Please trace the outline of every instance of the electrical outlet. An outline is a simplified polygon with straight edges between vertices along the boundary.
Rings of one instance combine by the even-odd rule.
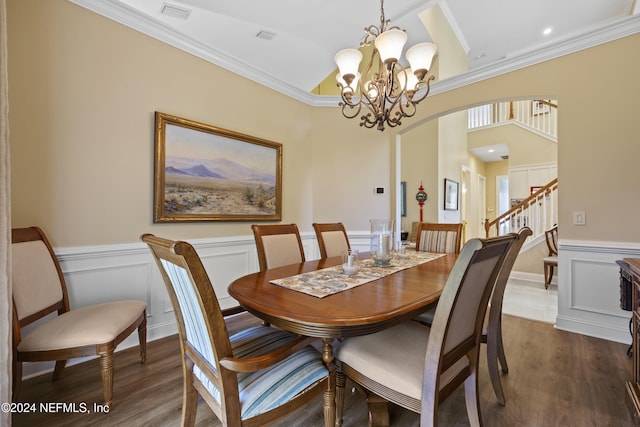
[[[573,224],[576,225],[585,225],[586,223],[586,216],[584,211],[574,211],[573,214]]]

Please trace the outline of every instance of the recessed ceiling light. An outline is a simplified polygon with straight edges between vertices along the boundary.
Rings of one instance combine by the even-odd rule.
[[[551,34],[553,30],[552,27],[546,27],[543,31],[543,35],[547,35]]]
[[[488,152],[490,153],[492,153],[496,150],[492,149],[489,149]]]

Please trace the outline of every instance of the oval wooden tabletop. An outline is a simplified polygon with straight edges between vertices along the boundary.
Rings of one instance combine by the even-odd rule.
[[[319,298],[270,283],[271,280],[282,278],[337,265],[342,262],[340,257],[309,261],[301,264],[290,265],[248,275],[235,280],[229,287],[229,294],[251,313],[274,325],[295,333],[313,337],[332,338],[362,335],[375,332],[420,314],[437,301],[458,255],[448,254],[437,259],[392,274],[385,277],[323,298]]]

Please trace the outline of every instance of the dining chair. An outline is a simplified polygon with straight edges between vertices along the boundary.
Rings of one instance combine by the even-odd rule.
[[[472,426],[482,426],[479,401],[478,380],[478,367],[483,321],[493,286],[509,249],[516,239],[514,234],[486,239],[472,239],[465,244],[451,271],[438,302],[433,323],[430,328],[418,322],[410,320],[377,333],[345,339],[334,352],[339,368],[337,382],[337,421],[341,421],[344,396],[345,375],[369,393],[374,393],[373,402],[381,398],[420,414],[421,426],[436,426],[438,419],[438,405],[452,393],[460,384],[464,383],[468,419]],[[370,414],[370,418],[380,411],[379,405]]]
[[[263,271],[285,265],[295,264],[305,262],[305,257],[301,239],[298,228],[296,224],[273,224],[263,225],[253,224],[252,227],[255,239],[260,271]]]
[[[422,251],[440,253],[460,253],[463,223],[446,224],[440,223],[430,223],[424,222],[419,224],[416,239],[416,251]]]
[[[141,238],[149,247],[159,269],[169,294],[177,321],[183,368],[183,393],[182,426],[194,426],[199,396],[208,404],[224,426],[264,426],[301,407],[322,393],[331,402],[335,393],[335,373],[333,367],[324,364],[321,353],[311,346],[312,339],[267,326],[252,326],[230,336],[212,284],[196,251],[189,243],[169,240],[144,233]],[[334,426],[335,413],[333,408],[325,410],[325,426]]]
[[[554,271],[558,264],[558,235],[557,237],[558,228],[559,227],[555,226],[545,231],[545,239],[548,250],[548,257],[543,258],[543,262],[545,282],[545,289],[548,289],[552,279]]]
[[[13,397],[17,399],[21,386],[22,362],[56,361],[52,380],[61,378],[67,359],[99,355],[104,403],[108,407],[112,405],[114,372],[113,353],[118,345],[137,329],[142,363],[146,362],[146,304],[141,301],[121,301],[102,303],[71,310],[66,282],[61,267],[50,243],[42,229],[38,227],[12,228],[13,350]],[[32,329],[23,335],[23,328],[28,326]]]
[[[489,374],[494,391],[499,403],[504,406],[506,402],[499,374],[498,361],[504,373],[508,373],[508,366],[504,349],[502,333],[502,310],[504,294],[513,266],[526,239],[533,234],[529,227],[523,227],[516,235],[516,239],[506,256],[493,288],[483,323],[482,342],[487,344],[487,361]],[[435,313],[435,306],[414,319],[430,327]]]
[[[350,249],[350,245],[345,227],[342,223],[313,223],[312,225],[316,234],[320,252],[321,259],[324,259],[328,257],[340,256],[346,251]]]

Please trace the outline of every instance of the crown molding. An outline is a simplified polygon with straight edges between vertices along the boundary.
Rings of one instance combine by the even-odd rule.
[[[319,96],[301,90],[283,81],[267,75],[260,70],[210,46],[202,44],[191,38],[172,30],[160,22],[139,13],[134,9],[115,0],[68,0],[68,1],[149,36],[196,56],[200,58],[306,104],[318,107],[336,107],[340,100],[340,96]],[[640,15],[636,14],[612,22],[608,25],[583,34],[566,39],[560,42],[474,69],[458,75],[433,83],[430,91],[432,95],[442,93],[562,56],[592,47],[640,32]]]

